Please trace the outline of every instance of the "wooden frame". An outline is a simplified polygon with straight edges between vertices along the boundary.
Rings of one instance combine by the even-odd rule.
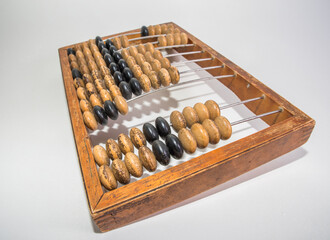
[[[304,144],[310,136],[315,124],[314,120],[242,69],[186,31],[174,23],[174,26],[187,33],[190,42],[196,46],[177,49],[177,51],[205,50],[204,53],[186,56],[187,59],[193,59],[200,56],[207,57],[213,56],[212,65],[224,64],[225,68],[221,69],[208,70],[212,75],[227,74],[236,74],[235,78],[219,80],[230,89],[242,100],[264,95],[265,99],[261,101],[247,103],[246,105],[253,113],[258,114],[282,108],[283,112],[262,118],[270,126],[263,130],[186,162],[109,192],[104,193],[101,186],[92,153],[92,145],[84,123],[72,77],[66,49],[73,46],[67,46],[59,49],[59,54],[67,100],[81,169],[91,215],[97,225],[102,232],[111,230],[120,227],[147,216],[216,186],[240,175],[290,151]],[[200,62],[200,66],[206,66],[206,62]],[[140,31],[138,29],[127,32]],[[124,34],[120,33],[111,36]]]

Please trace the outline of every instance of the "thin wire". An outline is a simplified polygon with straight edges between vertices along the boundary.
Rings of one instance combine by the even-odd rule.
[[[259,118],[260,118],[273,114],[278,113],[283,111],[283,109],[280,109],[266,113],[250,117],[236,121],[231,123],[231,127],[232,126],[242,123],[253,120]]]
[[[172,65],[175,66],[185,65],[187,63],[191,63],[200,62],[204,61],[213,60],[213,58],[204,58],[200,59],[197,59],[184,61],[178,62],[173,62]]]
[[[194,54],[198,53],[202,53],[205,51],[193,51],[189,52],[185,52],[172,54],[169,54],[163,57],[167,57],[168,58],[169,57],[180,56]]]
[[[222,68],[225,66],[223,65],[219,66],[214,66],[202,68],[201,68],[186,70],[179,73],[181,74],[192,72],[195,72],[205,70],[209,70],[218,68]]]
[[[250,99],[249,99],[242,101],[226,105],[222,107],[220,107],[221,110],[233,107],[238,105],[243,104],[254,101],[262,99],[264,99],[264,96],[260,96],[262,97],[258,97]]]

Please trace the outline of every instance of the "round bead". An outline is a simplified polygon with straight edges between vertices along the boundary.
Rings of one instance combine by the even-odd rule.
[[[123,59],[122,55],[117,51],[118,52],[114,52],[112,56],[113,56],[114,60],[118,63],[120,59]]]
[[[117,71],[121,71],[120,70],[118,66],[115,62],[111,62],[113,63],[110,63],[109,68],[112,75],[115,75],[113,74]]]
[[[167,34],[166,37],[167,46],[171,46],[174,45],[174,35],[172,34]]]
[[[74,68],[78,69],[79,67],[78,63],[76,62],[71,62],[70,65],[71,69],[75,69]]]
[[[96,36],[95,40],[95,44],[97,45],[100,43],[98,42],[103,42],[102,38],[100,36]]]
[[[166,145],[168,148],[171,155],[176,159],[180,159],[183,155],[183,147],[180,141],[175,135],[171,134],[169,134],[168,136],[167,134],[165,141]]]
[[[164,138],[165,137],[169,134],[171,133],[171,129],[169,124],[168,123],[165,119],[161,117],[157,117],[155,121],[155,125],[158,132],[160,136]]]
[[[115,105],[118,110],[122,115],[126,115],[128,111],[128,106],[126,101],[123,97],[118,95],[118,96],[115,97],[114,100]]]
[[[183,115],[178,111],[173,111],[170,116],[170,121],[172,125],[175,130],[175,131],[179,132],[182,128],[186,128],[186,121]]]
[[[150,63],[152,62],[154,58],[152,53],[148,51],[147,53],[146,51],[145,57],[146,61]]]
[[[152,70],[152,68],[150,64],[151,63],[145,62],[144,62],[141,67],[144,74],[148,75]]]
[[[72,75],[73,79],[78,78],[82,78],[82,76],[79,70],[77,69],[72,69]]]
[[[102,102],[100,98],[97,94],[92,94],[89,99],[91,104],[93,107],[98,106],[102,107]]]
[[[181,33],[179,29],[178,28],[174,28],[174,33]]]
[[[125,49],[122,49],[121,53],[124,59],[126,60],[130,55],[128,49],[124,48]]]
[[[232,134],[232,128],[230,123],[227,118],[226,118],[222,116],[218,116],[220,117],[216,117],[214,121],[218,128],[219,128],[220,134],[222,140],[226,140],[230,138]]]
[[[162,24],[161,27],[161,33],[164,34],[166,33],[168,28],[166,24]]]
[[[191,126],[195,123],[199,122],[199,119],[197,114],[195,110],[191,107],[185,107],[182,112],[183,115],[186,121],[188,127],[191,128]]]
[[[169,164],[170,160],[170,153],[168,148],[162,141],[158,140],[157,140],[152,143],[152,150],[155,156],[157,161],[161,164],[165,166]]]
[[[150,80],[147,75],[143,74],[142,74],[139,79],[139,82],[144,92],[149,92],[151,88],[151,84]]]
[[[146,146],[141,146],[143,147],[140,147],[138,152],[140,161],[141,161],[143,166],[150,172],[154,172],[156,170],[157,166],[157,162],[155,156],[151,150]]]
[[[158,77],[160,80],[162,85],[165,86],[169,86],[171,82],[171,79],[169,73],[165,68],[161,68],[158,73]]]
[[[102,77],[104,77],[108,75],[112,75],[110,73],[110,71],[108,67],[105,66],[107,65],[102,65],[101,67],[100,65],[100,70]]]
[[[122,47],[125,48],[129,46],[129,41],[126,35],[121,35],[120,38]]]
[[[143,54],[139,53],[135,56],[135,59],[138,65],[142,66],[142,65],[146,60]]]
[[[114,78],[117,85],[119,85],[123,80],[124,82],[124,79],[121,72],[119,71],[115,71],[113,75]]]
[[[158,37],[158,44],[160,47],[167,46],[167,41],[165,36],[162,35]]]
[[[97,46],[98,46],[99,51],[102,52],[102,49],[107,47],[106,46],[103,42],[104,41],[100,42],[99,42]]]
[[[167,60],[169,59],[165,57],[160,60],[160,61],[162,68],[163,68],[167,69],[171,67],[171,64],[169,60]]]
[[[134,148],[133,144],[128,136],[124,134],[119,134],[118,139],[118,145],[122,153],[125,154],[129,152],[134,152]]]
[[[149,123],[145,123],[143,126],[143,133],[147,141],[150,143],[154,142],[154,141],[159,139],[159,135],[156,129],[153,125]]]
[[[106,125],[107,123],[107,116],[103,108],[99,106],[95,106],[93,109],[94,114],[97,121],[102,125]]]
[[[102,98],[103,103],[109,100],[112,101],[112,99],[110,93],[105,89],[101,89],[100,94],[101,100]]]
[[[92,112],[86,111],[83,114],[83,119],[85,124],[88,128],[92,130],[96,130],[98,126],[97,122]]]
[[[130,138],[132,142],[136,148],[139,148],[145,145],[146,145],[146,139],[144,135],[140,129],[136,128],[132,128],[130,131]]]
[[[121,49],[121,42],[119,37],[114,37],[112,40],[114,44],[114,45],[117,49]]]
[[[155,31],[154,26],[150,25],[149,24],[148,29],[149,35],[155,35]]]
[[[117,52],[117,48],[113,45],[111,47],[110,45],[109,51],[111,56],[113,56],[114,53]]]
[[[92,107],[88,100],[83,99],[81,100],[80,101],[80,107],[82,112],[88,111],[92,112]]]
[[[171,65],[168,69],[168,71],[170,75],[171,79],[171,83],[173,84],[177,84],[178,83],[180,79],[180,75],[178,69],[176,67],[172,66]]]
[[[137,47],[138,52],[144,55],[145,55],[146,51],[146,47],[142,44],[139,44]]]
[[[116,96],[119,96],[117,95],[121,96],[121,93],[119,87],[116,85],[111,85],[109,90],[110,92],[110,94],[113,100]]]
[[[126,60],[129,67],[129,68],[133,68],[133,66],[137,64],[134,57],[130,56],[126,59]]]
[[[151,61],[151,65],[154,71],[159,72],[161,69],[161,64],[159,60],[155,59],[154,59]]]
[[[156,89],[160,88],[161,84],[161,82],[157,75],[158,74],[154,71],[150,71],[152,72],[149,72],[148,76],[150,80],[152,88],[155,89]]]
[[[122,72],[124,77],[125,81],[129,82],[134,76],[132,71],[129,69],[131,68],[125,67]]]
[[[128,152],[125,156],[124,161],[127,168],[131,175],[135,177],[141,177],[143,173],[143,169],[142,164],[138,157],[132,152]]]
[[[86,91],[88,96],[91,96],[92,94],[96,94],[97,92],[94,84],[92,83],[87,83],[86,86]]]
[[[67,51],[67,53],[68,55],[73,54],[74,56],[75,53],[73,49],[72,48],[68,48]]]
[[[77,95],[79,99],[80,100],[85,99],[83,100],[87,100],[87,95],[86,91],[83,87],[79,87],[77,90]]]
[[[116,107],[112,101],[108,100],[104,102],[104,109],[107,115],[110,119],[115,120],[118,118],[118,111]]]
[[[115,177],[120,183],[124,184],[128,184],[130,181],[130,175],[128,170],[124,162],[119,159],[114,159],[111,165],[111,167],[112,171]]]
[[[104,59],[108,67],[112,62],[114,62],[114,60],[112,56],[110,54],[106,53],[104,56]]]
[[[135,46],[131,46],[130,45],[129,50],[130,55],[134,57],[135,59],[135,57],[138,53],[138,51],[136,47]]]
[[[220,140],[220,133],[219,129],[216,124],[215,124],[213,120],[209,119],[205,119],[202,124],[202,125],[205,129],[207,132],[209,136],[209,140],[211,144],[217,144]]]
[[[111,46],[114,46],[113,42],[109,39],[107,39],[105,43],[107,48],[109,49]]]
[[[111,191],[112,190],[117,188],[117,181],[111,169],[108,165],[103,165],[99,168],[98,172],[100,181],[103,186],[107,189]]]
[[[181,37],[181,44],[188,44],[188,38],[186,33],[182,32],[180,33]]]
[[[182,128],[178,133],[178,137],[180,141],[181,142],[184,149],[187,153],[191,154],[195,152],[197,147],[197,143],[196,140],[192,134],[191,131],[185,128]]]
[[[179,33],[175,33],[174,36],[174,45],[180,45],[181,43],[181,34]]]
[[[207,108],[209,112],[209,117],[212,121],[213,120],[217,117],[220,116],[220,110],[219,106],[216,102],[212,100],[209,100],[204,103],[204,104]]]
[[[162,53],[157,49],[155,50],[154,50],[153,54],[153,58],[158,59],[156,60],[161,60],[163,57]]]
[[[146,26],[142,26],[141,29],[141,36],[148,36],[149,34],[148,28]]]
[[[132,78],[129,82],[129,84],[133,93],[134,93],[134,95],[138,96],[142,94],[142,88],[139,82],[136,78]]]
[[[110,161],[106,151],[103,147],[99,145],[95,145],[93,149],[93,154],[95,162],[100,166],[105,165],[109,165]]]
[[[106,150],[108,157],[112,159],[112,160],[117,159],[121,159],[122,157],[122,152],[121,152],[119,147],[116,141],[112,139],[108,139],[106,142]]]
[[[205,119],[209,119],[210,117],[209,118],[209,113],[207,108],[204,104],[200,103],[196,103],[193,107],[197,114],[199,119],[199,122],[202,123]]]
[[[85,85],[82,79],[81,78],[77,78],[73,80],[74,85],[76,89],[80,87],[83,87],[84,89]]]
[[[108,49],[104,47],[101,52],[101,53],[103,56],[103,58],[105,54],[110,54]]]
[[[209,137],[207,132],[203,126],[199,123],[192,124],[191,131],[193,135],[196,140],[198,148],[203,148],[207,147],[207,146],[209,142]]]
[[[128,66],[127,62],[123,59],[121,59],[119,60],[117,65],[119,66],[120,71],[122,71],[122,73],[124,69],[128,67]]]
[[[139,79],[143,73],[139,65],[138,66],[137,64],[133,66],[132,69],[131,69],[135,77],[135,78]]]
[[[111,86],[116,84],[115,83],[115,82],[112,76],[111,75],[107,75],[105,76],[104,77],[104,82],[107,88],[110,89]]]
[[[93,82],[92,78],[90,74],[84,74],[82,78],[85,84],[89,82]]]
[[[68,56],[70,64],[73,62],[77,62],[78,61],[75,55],[73,54],[72,54],[68,55]]]
[[[129,83],[128,83],[124,81],[122,81],[119,85],[120,90],[122,95],[126,100],[127,98],[127,100],[132,98],[132,91],[130,87]]]
[[[159,25],[154,25],[155,33],[155,35],[157,35],[161,34],[161,26]]]
[[[154,50],[154,45],[151,43],[149,42],[145,44],[145,48],[147,52],[148,51],[152,54],[153,53],[155,49]]]

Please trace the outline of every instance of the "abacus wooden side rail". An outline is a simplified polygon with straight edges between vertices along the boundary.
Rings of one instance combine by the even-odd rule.
[[[226,64],[223,69],[214,69],[207,71],[216,76],[222,74],[235,74],[235,78],[224,78],[219,80],[230,89],[242,100],[265,95],[265,100],[250,102],[245,105],[256,114],[272,111],[280,108],[284,109],[281,113],[267,116],[262,119],[270,126],[263,130],[183,163],[114,190],[104,193],[101,186],[92,153],[92,145],[82,117],[72,77],[66,49],[72,46],[60,48],[59,52],[63,78],[78,155],[89,206],[92,217],[102,232],[111,230],[128,224],[134,221],[138,220],[225,182],[259,166],[300,146],[307,141],[315,125],[315,121],[252,76],[180,27],[174,24],[174,26],[187,33],[190,42],[196,45],[191,47],[177,48],[178,52],[197,50],[204,50],[204,53],[186,56],[187,60],[199,57],[215,57],[212,64]],[[208,62],[197,62],[202,67],[210,66]],[[139,30],[127,31],[134,32]]]

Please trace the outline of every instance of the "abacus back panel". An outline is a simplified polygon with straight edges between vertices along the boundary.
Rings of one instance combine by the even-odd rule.
[[[181,75],[180,82],[174,87],[169,86],[166,90],[153,90],[149,92],[158,92],[147,96],[128,100],[128,113],[124,116],[120,116],[115,120],[109,119],[106,126],[99,126],[97,130],[91,131],[86,128],[77,93],[70,65],[71,60],[66,51],[77,44],[60,48],[59,53],[67,99],[79,160],[91,214],[95,222],[102,232],[117,228],[148,216],[238,176],[294,149],[307,142],[315,123],[311,118],[249,74],[220,54],[177,25],[172,23],[174,27],[182,33],[186,33],[188,42],[181,46],[164,48],[161,50],[179,70]],[[109,191],[102,187],[98,173],[98,168],[92,152],[93,146],[98,145],[105,146],[106,139],[111,138],[116,139],[120,133],[128,134],[130,128],[135,127],[142,129],[143,123],[153,120],[158,116],[169,116],[172,110],[180,111],[190,103],[204,102],[209,98],[224,106],[223,102],[244,101],[239,108],[231,109],[222,112],[232,119],[272,112],[258,120],[258,124],[249,125],[246,129],[242,128],[237,130],[233,126],[233,138],[197,151],[192,155],[184,154],[182,159],[178,161],[171,158],[170,164],[164,167],[158,167],[155,173],[145,173],[140,177],[132,178],[131,183],[124,185],[119,184],[117,189]],[[139,34],[127,35],[128,43],[134,44],[154,42],[155,47],[163,45],[162,37],[150,39],[146,37],[142,39],[134,40]],[[130,31],[112,35],[102,39],[140,31],[137,29]],[[166,72],[161,77],[166,85]],[[151,64],[152,69],[156,69],[158,63]],[[114,81],[121,81],[118,75]],[[172,41],[170,37],[166,37],[168,42]],[[216,68],[201,70],[212,66]],[[193,52],[191,55],[181,53]],[[199,61],[195,59],[209,59]],[[146,68],[141,67],[144,72]]]

